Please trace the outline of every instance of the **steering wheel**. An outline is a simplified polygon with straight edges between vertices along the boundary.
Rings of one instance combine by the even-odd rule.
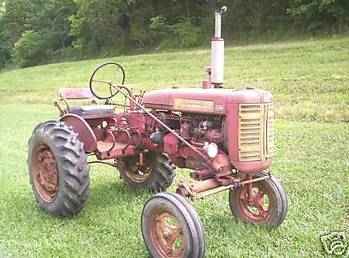
[[[125,70],[120,64],[112,62],[108,62],[101,65],[96,68],[92,74],[89,81],[89,87],[92,94],[98,99],[107,101],[117,95],[119,92],[115,86],[116,85],[124,85],[126,77]],[[116,75],[116,80],[105,80],[104,76],[108,76],[108,78]],[[104,87],[98,90],[97,91],[98,85],[108,85],[108,88]]]

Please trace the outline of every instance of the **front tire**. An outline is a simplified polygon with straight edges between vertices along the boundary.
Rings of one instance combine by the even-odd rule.
[[[35,128],[29,141],[28,160],[28,165],[30,181],[35,198],[39,206],[44,210],[50,214],[58,216],[71,216],[80,212],[89,196],[89,168],[87,162],[87,157],[84,151],[83,145],[79,140],[77,134],[73,132],[72,128],[67,127],[63,122],[49,121],[39,125]]]
[[[283,222],[286,216],[288,208],[288,204],[286,192],[280,182],[274,177],[270,175],[270,178],[250,184],[245,185],[236,189],[230,190],[229,197],[229,203],[232,214],[236,218],[248,223],[264,225],[270,228],[276,228]],[[268,174],[263,173],[259,173],[254,177],[263,177]],[[251,186],[251,192],[249,189]]]
[[[185,198],[177,194],[164,192],[155,195],[147,201],[143,208],[142,217],[142,235],[147,248],[153,258],[200,258],[204,257],[205,251],[205,246],[204,231],[198,215],[194,209]]]

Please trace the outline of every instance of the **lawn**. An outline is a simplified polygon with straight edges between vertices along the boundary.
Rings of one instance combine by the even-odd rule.
[[[336,230],[346,230],[349,238],[348,216],[349,178],[349,37],[231,47],[227,48],[226,87],[238,88],[244,85],[252,85],[272,91],[275,101],[277,117],[276,126],[276,141],[277,153],[274,159],[273,172],[283,183],[289,198],[289,213],[282,226],[271,232],[259,227],[239,223],[232,219],[228,205],[227,193],[222,193],[194,203],[205,227],[208,257],[316,257],[325,255],[319,239],[319,235]],[[85,86],[93,68],[108,59],[101,59],[43,66],[0,73],[0,257],[148,257],[140,232],[140,214],[144,203],[150,196],[150,192],[132,192],[119,178],[118,172],[108,167],[92,166],[91,171],[91,195],[86,207],[78,216],[72,219],[62,219],[51,217],[37,208],[30,188],[26,165],[27,141],[34,126],[39,122],[56,116],[57,112],[51,103],[59,87],[76,86]],[[155,89],[165,86],[198,86],[202,78],[203,69],[209,60],[209,49],[110,58],[125,65],[128,76],[128,83],[135,89]],[[186,172],[177,170],[177,182]]]

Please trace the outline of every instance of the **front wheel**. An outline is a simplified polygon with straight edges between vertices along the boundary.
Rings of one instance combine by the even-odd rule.
[[[232,214],[236,218],[248,223],[265,225],[268,227],[273,228],[277,227],[282,223],[286,216],[288,207],[287,195],[282,185],[275,177],[272,176],[264,180],[245,185],[236,189],[230,190],[229,197],[229,203]],[[266,173],[259,173],[254,177],[261,177],[266,176]]]
[[[154,196],[144,205],[142,216],[142,234],[146,245],[152,257],[157,258],[200,258],[204,257],[205,249],[205,245],[203,228],[199,218],[196,212],[186,199],[177,194],[163,192]]]

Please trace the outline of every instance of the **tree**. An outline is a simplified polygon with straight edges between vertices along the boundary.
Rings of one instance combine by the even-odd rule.
[[[78,3],[78,10],[76,14],[71,17],[71,34],[76,38],[75,44],[90,53],[95,54],[104,48],[109,48],[113,46],[117,46],[122,40],[124,36],[123,31],[119,23],[121,15],[125,12],[126,6],[123,1],[119,0],[80,0]]]
[[[13,46],[18,40],[26,29],[28,17],[27,7],[31,5],[29,0],[5,0],[3,7],[5,11],[3,15],[4,36],[7,38],[9,45]]]
[[[21,38],[16,42],[14,51],[15,55],[15,59],[17,63],[22,67],[26,67],[36,65],[40,63],[45,57],[45,46],[44,48],[45,43],[41,34],[37,32],[29,30],[24,32]]]
[[[334,30],[338,32],[349,28],[349,1],[345,0],[292,0],[290,6],[288,9],[288,13],[295,18],[299,25],[300,24],[305,25],[306,30],[310,31],[319,30]]]
[[[39,45],[44,48],[42,54],[51,59],[74,56],[78,53],[88,56],[94,56],[119,53],[129,49],[163,47],[180,48],[196,46],[206,42],[208,37],[212,35],[213,25],[212,9],[217,2],[217,6],[227,5],[229,10],[224,19],[224,36],[227,40],[240,37],[249,38],[252,34],[252,38],[275,31],[288,31],[293,28],[297,29],[304,28],[308,31],[321,31],[340,32],[349,30],[349,0],[194,0],[173,0],[169,1],[153,0],[0,0],[0,67],[4,65],[9,59],[14,50],[20,51],[15,47],[15,43],[29,44],[32,38],[40,39]]]
[[[31,5],[29,10],[32,15],[28,18],[28,23],[31,25],[29,29],[42,33],[43,39],[47,44],[48,50],[53,51],[63,48],[70,45],[72,40],[70,33],[70,23],[69,19],[76,11],[76,6],[74,0],[31,0]]]
[[[5,34],[5,25],[3,15],[4,17],[5,9],[4,2],[2,1],[0,1],[0,69],[5,66],[5,65],[9,60],[11,57],[11,47],[9,44]]]

